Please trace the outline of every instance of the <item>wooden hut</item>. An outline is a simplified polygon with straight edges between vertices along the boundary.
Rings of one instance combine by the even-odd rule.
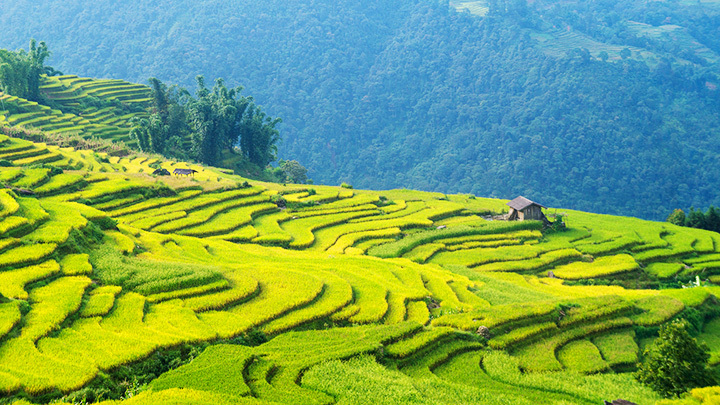
[[[173,170],[173,174],[177,175],[178,176],[182,175],[186,176],[193,175],[199,171],[192,169],[185,169],[177,168]]]
[[[545,207],[526,198],[521,196],[520,196],[507,203],[510,209],[507,220],[517,220],[521,221],[526,220],[539,220],[545,222],[549,222],[548,220],[542,211]]]

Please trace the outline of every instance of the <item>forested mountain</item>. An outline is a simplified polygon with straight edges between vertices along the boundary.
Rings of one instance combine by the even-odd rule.
[[[280,156],[299,160],[316,182],[375,188],[408,187],[445,192],[463,192],[507,198],[522,194],[548,205],[661,219],[677,207],[720,205],[720,156],[720,96],[717,90],[720,54],[720,1],[534,1],[446,2],[407,0],[202,1],[168,0],[121,3],[105,1],[18,0],[0,3],[0,48],[24,48],[31,37],[46,41],[53,53],[48,63],[59,70],[85,76],[108,77],[145,82],[151,76],[192,88],[196,74],[225,78],[229,86],[243,85],[269,115],[282,117]]]

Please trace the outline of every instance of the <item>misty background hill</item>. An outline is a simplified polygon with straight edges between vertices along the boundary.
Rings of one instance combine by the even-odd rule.
[[[85,76],[124,79],[144,83],[151,77],[193,88],[194,76],[224,77],[229,86],[242,85],[269,114],[283,118],[280,157],[299,160],[317,183],[338,184],[345,181],[357,187],[378,189],[400,187],[508,198],[521,194],[547,205],[663,220],[675,208],[720,206],[720,90],[720,1],[533,1],[446,2],[407,0],[200,1],[174,0],[119,2],[104,0],[18,0],[0,3],[0,48],[25,48],[30,38],[47,41],[53,55],[48,64],[63,72]]]

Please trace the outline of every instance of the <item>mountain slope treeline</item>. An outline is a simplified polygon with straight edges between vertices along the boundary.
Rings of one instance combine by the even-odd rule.
[[[229,86],[243,85],[272,116],[283,116],[281,155],[291,156],[311,169],[309,175],[319,182],[339,184],[342,180],[364,188],[408,187],[445,192],[463,192],[509,198],[521,193],[547,205],[662,219],[676,207],[720,205],[717,180],[720,115],[717,74],[719,49],[714,36],[720,11],[713,3],[654,2],[644,6],[629,1],[578,3],[491,1],[487,17],[454,10],[448,3],[406,0],[356,2],[317,0],[290,3],[277,1],[141,1],[120,5],[107,1],[19,1],[0,5],[0,23],[7,28],[0,36],[2,47],[21,47],[32,37],[46,40],[54,51],[51,64],[61,70],[89,76],[122,78],[143,82],[153,75],[168,83],[192,86],[194,74],[226,78]],[[697,47],[689,53],[680,40],[690,41]]]

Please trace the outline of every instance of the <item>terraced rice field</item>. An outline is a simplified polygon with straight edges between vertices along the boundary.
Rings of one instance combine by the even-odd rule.
[[[642,48],[631,46],[626,46],[610,44],[598,41],[578,31],[574,31],[568,30],[553,32],[538,32],[531,34],[532,38],[538,41],[538,46],[548,55],[558,57],[564,57],[570,50],[586,48],[593,57],[597,58],[602,51],[606,52],[611,60],[621,60],[620,52],[627,47],[631,52],[631,57],[643,60],[652,66],[656,65],[662,58],[660,55]]]
[[[144,117],[148,115],[146,111],[151,104],[151,91],[147,86],[125,82],[120,80],[99,80],[68,75],[64,76],[43,77],[40,89],[42,94],[61,109],[56,109],[17,97],[0,93],[0,125],[31,127],[50,134],[78,134],[86,138],[98,138],[134,144],[129,135],[131,127],[130,120],[135,117]],[[86,106],[100,102],[104,107]]]
[[[450,5],[455,8],[459,11],[466,11],[472,14],[477,15],[482,17],[488,14],[489,10],[489,7],[486,1],[450,1]]]
[[[659,40],[671,42],[679,44],[685,49],[691,50],[695,55],[705,60],[710,64],[717,63],[720,59],[720,55],[702,44],[682,27],[675,25],[669,24],[657,26],[635,22],[630,22],[628,25],[629,30],[637,35]],[[718,1],[714,3],[718,6]]]
[[[548,234],[539,223],[483,220],[485,212],[501,210],[506,201],[399,190],[376,192],[325,186],[282,185],[253,182],[211,168],[138,156],[119,158],[88,151],[66,150],[5,137],[0,140],[0,158],[10,163],[0,171],[0,253],[0,391],[6,396],[73,392],[120,365],[141,361],[154,352],[186,343],[215,342],[192,362],[163,374],[126,402],[130,404],[212,403],[274,403],[313,404],[350,403],[570,403],[593,404],[621,397],[643,405],[660,399],[626,373],[640,355],[635,327],[652,328],[678,316],[688,308],[712,305],[720,291],[711,281],[692,288],[659,290],[611,281],[720,276],[720,236],[714,233],[634,219],[567,211],[568,231]],[[197,169],[195,177],[152,177],[150,164]],[[253,347],[219,341],[261,332],[271,340]],[[718,357],[717,322],[712,321],[701,335]],[[280,198],[297,208],[278,208]]]

